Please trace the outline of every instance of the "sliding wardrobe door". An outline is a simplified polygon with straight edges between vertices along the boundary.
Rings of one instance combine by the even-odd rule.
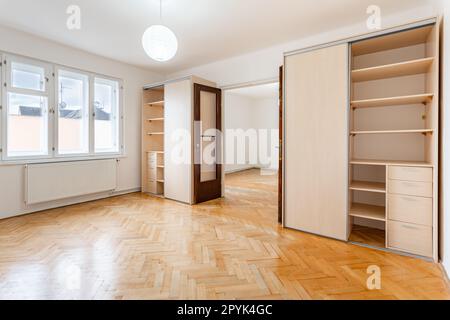
[[[284,223],[286,227],[341,240],[347,240],[347,212],[348,202],[347,198],[348,178],[348,79],[348,45],[344,44],[286,57],[285,64],[285,167],[285,202]]]

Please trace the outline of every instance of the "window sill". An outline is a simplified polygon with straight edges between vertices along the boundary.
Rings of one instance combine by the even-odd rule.
[[[66,162],[89,161],[97,160],[118,159],[122,159],[127,157],[123,154],[104,154],[106,155],[94,156],[70,157],[65,157],[46,159],[26,159],[4,160],[0,160],[0,166],[12,166],[21,165],[38,164],[42,164],[61,163]]]

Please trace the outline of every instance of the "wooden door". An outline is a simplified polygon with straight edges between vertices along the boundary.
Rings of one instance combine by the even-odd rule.
[[[278,222],[282,224],[283,206],[283,66],[280,66],[279,71],[279,160],[278,183]]]
[[[285,205],[284,222],[286,227],[341,240],[347,240],[348,174],[348,106],[348,45],[344,44],[286,57],[285,70],[285,135],[284,139],[285,155],[284,171],[285,183]]]
[[[222,197],[222,176],[221,153],[221,131],[222,129],[221,90],[219,89],[198,84],[194,84],[194,158],[195,162],[194,167],[194,197],[195,203],[200,203],[216,199]]]

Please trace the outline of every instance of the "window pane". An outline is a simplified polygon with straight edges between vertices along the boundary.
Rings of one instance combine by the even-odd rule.
[[[60,70],[58,82],[58,152],[61,154],[80,154],[89,152],[89,105],[88,101],[89,81],[88,77],[80,74]]]
[[[95,78],[95,97],[94,101],[95,117],[95,152],[119,152],[119,114],[118,83],[110,80]]]
[[[46,97],[8,93],[8,100],[7,136],[8,156],[12,157],[23,156],[35,156],[48,154],[48,102]]]
[[[40,91],[45,91],[45,70],[44,68],[31,65],[13,62],[12,65],[11,81],[13,89],[14,88],[26,89]]]

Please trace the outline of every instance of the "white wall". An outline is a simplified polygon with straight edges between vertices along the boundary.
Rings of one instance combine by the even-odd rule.
[[[225,129],[242,129],[245,131],[252,129],[256,130],[258,134],[257,138],[259,144],[259,140],[263,140],[260,130],[269,130],[266,142],[269,150],[274,158],[271,164],[267,164],[267,160],[264,160],[260,157],[258,148],[256,148],[256,162],[244,164],[235,164],[225,163],[225,172],[228,173],[256,167],[261,168],[269,168],[274,170],[278,170],[278,141],[279,113],[278,98],[252,98],[225,91]],[[237,150],[233,153],[232,147],[229,137],[227,137],[225,155],[236,154]],[[250,145],[246,142],[245,149],[246,158],[250,160],[249,156],[251,149]],[[271,130],[275,130],[277,136],[273,141],[277,144],[271,145]]]
[[[224,107],[225,123],[225,130],[234,129],[242,129],[246,131],[252,128],[254,124],[253,120],[254,112],[253,99],[239,95],[234,94],[229,92],[225,92],[225,103]],[[232,164],[225,162],[225,172],[228,173],[247,169],[255,167],[255,164],[245,163],[247,164]],[[237,153],[237,149],[233,153],[233,148],[231,147],[230,138],[226,139],[226,146],[225,155],[231,156],[233,154]],[[246,145],[245,155],[247,159],[249,152],[248,145]]]
[[[167,78],[171,79],[192,74],[205,78],[212,81],[216,82],[219,87],[224,87],[244,83],[278,78],[278,69],[283,63],[283,53],[290,51],[321,44],[363,34],[369,32],[366,26],[366,21],[367,17],[366,12],[361,12],[361,23],[329,31],[275,46],[258,51],[242,55],[228,59],[196,67],[170,74]],[[430,18],[435,12],[431,1],[424,1],[424,6],[406,11],[399,15],[391,16],[382,16],[382,28],[388,28],[412,22],[418,20]]]
[[[262,136],[260,132],[259,139],[266,142],[267,148],[267,152],[265,148],[260,152],[259,167],[274,170],[278,170],[279,166],[279,115],[279,97],[274,97],[272,98],[266,98],[256,99],[254,104],[255,112],[255,128],[258,130],[268,130],[266,140]],[[265,155],[270,152],[271,159],[262,159],[261,156]]]
[[[126,157],[121,159],[119,173],[119,192],[125,192],[129,190],[138,190],[140,186],[140,161],[141,138],[140,115],[142,87],[146,84],[163,80],[163,76],[128,65],[72,48],[38,37],[8,28],[0,27],[0,51],[18,54],[84,70],[98,73],[122,79],[124,83],[124,137],[126,152]],[[82,201],[92,199],[92,197],[85,197],[30,207],[24,206],[23,185],[23,165],[0,165],[0,218],[2,218]]]
[[[450,275],[450,187],[450,101],[450,15],[450,1],[446,0],[440,0],[436,2],[436,12],[444,17],[442,30],[443,30],[442,42],[443,47],[441,59],[442,59],[442,71],[443,71],[441,88],[442,92],[443,106],[441,106],[441,123],[442,131],[441,133],[442,143],[441,165],[443,181],[441,181],[441,201],[440,224],[440,253],[444,267],[448,275]]]

